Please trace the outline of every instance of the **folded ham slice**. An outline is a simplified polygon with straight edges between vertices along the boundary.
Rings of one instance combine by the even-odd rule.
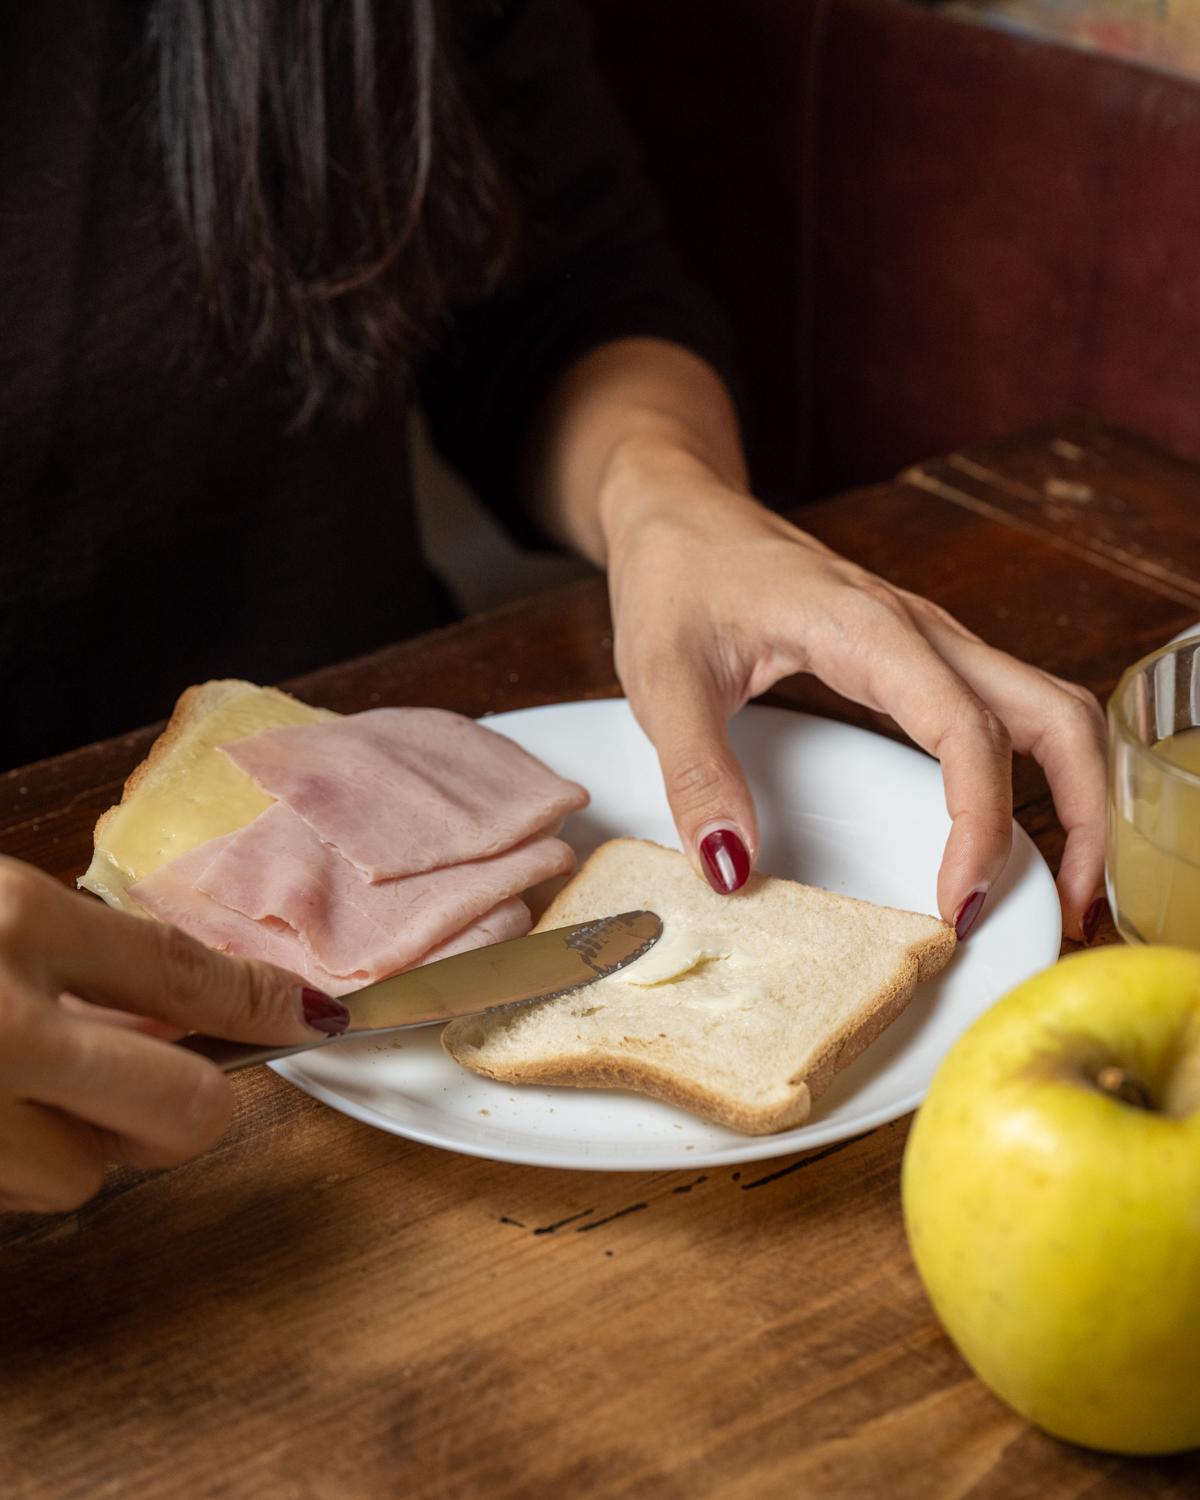
[[[147,914],[178,927],[216,951],[264,960],[298,975],[316,988],[335,996],[360,986],[357,979],[336,976],[323,969],[295,931],[280,922],[259,922],[226,907],[199,891],[195,883],[221,847],[238,836],[233,833],[214,839],[165,864],[129,887],[129,894]]]
[[[267,793],[291,807],[325,843],[332,845],[374,883],[490,857],[556,825],[568,813],[585,805],[589,797],[583,787],[561,778],[513,742],[460,715],[432,708],[380,708],[340,719],[280,728],[221,747]]]
[[[351,717],[273,730],[226,745],[223,752],[276,800],[245,827],[202,844],[129,886],[128,895],[151,915],[173,923],[217,950],[271,961],[331,994],[343,994],[392,973],[526,933],[532,918],[519,894],[572,869],[575,857],[567,846],[544,831],[587,800],[585,789],[556,775],[513,742],[458,715],[434,709],[382,709]]]
[[[530,931],[532,920],[529,908],[521,898],[513,897],[497,906],[423,955],[413,967],[430,963],[481,947],[522,937]]]
[[[264,960],[298,975],[306,982],[331,995],[344,995],[371,981],[365,974],[336,975],[323,968],[297,932],[279,920],[256,920],[223,905],[198,889],[196,882],[219,850],[238,836],[234,833],[209,842],[162,867],[130,888],[141,908],[160,920],[174,924],[217,951]],[[526,935],[532,923],[526,903],[515,897],[504,900],[403,967],[415,967],[479,947]]]
[[[407,967],[427,951],[492,908],[547,878],[568,873],[575,865],[571,849],[556,838],[539,835],[495,856],[389,881],[371,883],[285,804],[276,803],[243,829],[223,841],[195,880],[198,890],[225,906],[259,922],[280,921],[299,934],[321,966],[334,974],[362,976],[364,982]]]

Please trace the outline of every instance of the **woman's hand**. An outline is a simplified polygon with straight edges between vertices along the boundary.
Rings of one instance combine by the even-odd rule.
[[[939,876],[938,906],[962,937],[975,920],[1010,853],[1012,822],[1011,752],[1031,754],[1043,765],[1068,840],[1058,879],[1067,930],[1088,937],[1102,909],[1097,902],[1103,867],[1104,721],[1092,695],[990,647],[941,609],[870,574],[719,480],[703,463],[673,447],[641,440],[609,472],[607,541],[618,672],[635,713],[658,751],[667,792],[684,846],[717,889],[736,889],[757,857],[758,833],[752,797],[727,741],[726,721],[740,706],[788,674],[809,671],[846,698],[891,716],[914,741],[941,761],[952,824]]]
[[[76,1207],[98,1190],[108,1160],[142,1168],[176,1165],[212,1147],[227,1126],[234,1099],[228,1081],[211,1063],[163,1040],[194,1028],[232,1039],[284,1045],[341,1033],[349,1022],[346,1007],[267,964],[219,956],[173,928],[109,910],[16,861],[0,858],[0,1209],[52,1212]]]
[[[1104,723],[1092,695],[988,646],[936,605],[884,582],[751,500],[732,401],[712,367],[671,343],[648,338],[619,340],[589,353],[568,370],[549,397],[528,454],[534,511],[547,531],[608,569],[614,611],[617,670],[635,713],[658,751],[668,795],[684,847],[718,890],[734,890],[745,880],[759,849],[756,816],[749,790],[729,747],[725,723],[744,702],[793,672],[810,672],[847,698],[889,715],[920,745],[941,761],[952,826],[938,880],[939,909],[963,937],[976,920],[1011,851],[1012,749],[1035,756],[1046,773],[1067,841],[1058,881],[1067,932],[1089,939],[1103,910]]]

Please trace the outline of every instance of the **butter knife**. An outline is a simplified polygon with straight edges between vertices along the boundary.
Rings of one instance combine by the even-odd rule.
[[[649,951],[662,933],[660,917],[649,911],[632,911],[478,948],[392,976],[341,998],[351,1012],[350,1028],[340,1037],[322,1038],[301,1045],[277,1047],[235,1042],[193,1033],[178,1044],[210,1059],[228,1072],[330,1045],[342,1039],[430,1025],[558,997],[617,971]]]

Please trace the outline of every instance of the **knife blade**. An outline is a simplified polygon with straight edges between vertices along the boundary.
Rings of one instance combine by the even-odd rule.
[[[229,1041],[200,1034],[190,1034],[177,1043],[213,1061],[228,1072],[322,1047],[343,1039],[429,1025],[559,997],[617,971],[649,951],[662,933],[662,922],[655,913],[638,910],[534,934],[475,949],[384,979],[341,998],[351,1012],[351,1025],[342,1037],[322,1038],[297,1046],[275,1047]]]

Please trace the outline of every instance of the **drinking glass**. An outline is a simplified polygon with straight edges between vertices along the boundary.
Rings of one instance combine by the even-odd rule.
[[[1126,670],[1108,704],[1108,782],[1106,882],[1109,901],[1118,930],[1129,943],[1167,943],[1200,950],[1200,636],[1165,647]]]

